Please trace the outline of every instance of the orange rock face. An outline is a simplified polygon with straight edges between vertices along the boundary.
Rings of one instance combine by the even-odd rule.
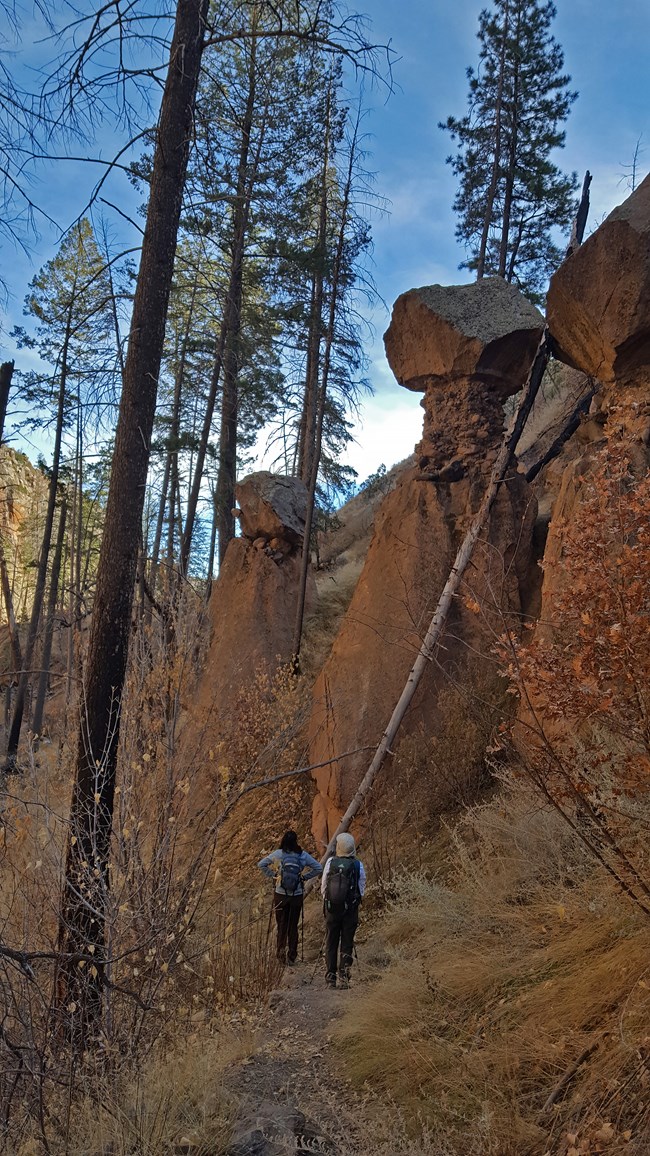
[[[592,405],[600,422],[596,439],[619,437],[625,433],[637,441],[636,466],[640,471],[648,468],[648,446],[650,442],[650,177],[646,178],[634,193],[607,217],[603,223],[560,268],[552,279],[548,296],[548,324],[561,359],[604,382]],[[546,550],[542,617],[548,617],[556,590],[569,579],[563,557],[563,544],[568,528],[580,518],[580,478],[590,471],[594,446],[587,445],[565,471],[554,505]]]
[[[280,565],[263,550],[257,549],[246,538],[235,538],[229,544],[219,578],[214,587],[210,602],[211,642],[199,694],[199,707],[219,713],[222,719],[228,708],[228,702],[236,701],[236,687],[250,683],[256,670],[263,666],[271,670],[290,659],[293,625],[300,565],[299,557],[288,558]]]
[[[563,264],[552,279],[548,297],[548,322],[559,358],[598,379],[602,384],[593,400],[589,419],[576,436],[570,461],[566,463],[557,487],[544,555],[541,619],[535,635],[551,642],[558,625],[558,599],[573,583],[571,539],[585,518],[585,497],[601,449],[624,443],[631,472],[644,477],[650,465],[650,197],[650,177],[646,179]],[[545,713],[545,702],[535,702],[537,715],[544,723],[546,734],[557,741],[574,738],[563,719]],[[518,738],[523,746],[532,741],[526,728]],[[616,758],[621,761],[626,742],[621,740]],[[560,619],[559,626],[566,631],[568,625]],[[519,717],[527,722],[523,706]]]
[[[313,709],[309,725],[310,762],[323,762],[361,747],[377,745],[413,663],[464,532],[482,497],[483,482],[467,478],[447,486],[419,480],[412,470],[383,503],[375,523],[375,531],[366,562],[338,637],[314,688]],[[523,477],[517,474],[497,498],[486,537],[477,548],[472,575],[449,623],[439,654],[443,668],[471,659],[467,646],[489,655],[489,623],[498,623],[502,612],[516,622],[521,605],[521,591],[527,581],[535,506]],[[317,841],[326,844],[372,756],[370,751],[338,759],[314,774],[319,793],[314,802],[313,831]],[[438,692],[445,676],[433,667],[422,681],[402,732],[411,733],[423,722],[428,733],[435,733]],[[488,608],[487,618],[478,618],[468,606],[482,600]]]

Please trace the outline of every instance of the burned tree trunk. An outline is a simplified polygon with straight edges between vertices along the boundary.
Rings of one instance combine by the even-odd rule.
[[[69,1016],[69,1034],[76,1047],[84,1048],[99,1028],[105,972],[105,928],[109,891],[109,851],[112,828],[121,700],[124,687],[146,480],[167,311],[208,8],[208,0],[179,0],[158,126],[140,268],[137,281],[99,565],[81,714],[58,942],[63,955],[59,974],[58,1003],[62,1015]],[[80,969],[75,961],[82,952],[93,957],[93,966]]]
[[[10,361],[0,364],[0,443],[1,445],[3,435],[10,388],[14,367],[14,362]]]

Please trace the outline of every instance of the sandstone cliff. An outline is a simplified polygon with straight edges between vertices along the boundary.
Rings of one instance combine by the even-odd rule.
[[[296,607],[307,496],[306,487],[299,480],[262,471],[243,479],[236,488],[241,536],[230,541],[217,582],[213,586],[209,607],[210,623],[210,642],[197,700],[199,715],[210,720],[210,733],[213,739],[227,735],[240,696],[259,674],[272,677],[275,671],[290,660]],[[312,605],[314,597],[313,577],[309,576],[308,605]]]

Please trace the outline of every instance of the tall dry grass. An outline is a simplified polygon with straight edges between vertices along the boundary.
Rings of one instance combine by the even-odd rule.
[[[422,1117],[456,1156],[542,1156],[546,1153],[647,1152],[650,1148],[650,1076],[647,1019],[650,1008],[650,926],[593,866],[556,815],[536,803],[519,784],[497,800],[469,811],[452,836],[451,862],[444,883],[422,872],[393,876],[395,896],[380,931],[385,966],[376,971],[376,982],[359,992],[334,1033],[354,1082],[393,1097],[407,1117]]]

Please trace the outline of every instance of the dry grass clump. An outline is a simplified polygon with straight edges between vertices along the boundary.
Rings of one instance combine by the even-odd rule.
[[[217,1156],[227,1147],[236,1108],[223,1083],[223,1075],[228,1066],[245,1058],[254,1050],[254,1039],[249,1033],[225,1028],[217,1034],[200,1036],[195,1033],[182,1039],[170,1050],[155,1049],[140,1070],[112,1068],[109,1075],[100,1063],[93,1066],[87,1057],[84,1078],[86,1094],[71,1098],[62,1095],[50,1098],[48,1108],[47,1149],[52,1155],[84,1156],[88,1153],[109,1153],[113,1156],[131,1156],[135,1153],[177,1154],[182,1151],[191,1151],[194,1156]],[[42,1134],[26,1131],[14,1150],[17,1156],[35,1156],[43,1150]]]
[[[311,1122],[319,1126],[322,1132],[335,1145],[335,1151],[343,1156],[454,1156],[446,1142],[420,1118],[408,1121],[395,1102],[368,1089],[360,1093],[347,1088],[342,1092],[340,1086],[333,1088],[330,1082],[317,1084],[317,1097],[312,1098],[309,1105]]]
[[[423,874],[395,876],[392,885],[398,892],[382,931],[391,962],[375,983],[359,994],[335,1031],[352,1078],[394,1097],[406,1116],[422,1116],[455,1153],[502,1156],[608,1152],[647,1152],[650,1141],[650,1057],[647,1019],[650,1008],[650,925],[602,876],[597,876],[569,831],[553,813],[537,805],[517,786],[505,798],[472,810],[453,836],[455,852],[450,878],[443,884]]]

